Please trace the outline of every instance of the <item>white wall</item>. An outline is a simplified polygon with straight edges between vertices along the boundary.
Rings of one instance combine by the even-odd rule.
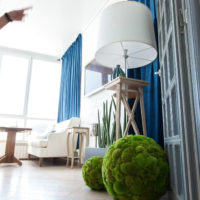
[[[42,54],[53,55],[51,56],[61,57],[67,49],[77,37],[79,33],[86,29],[90,23],[96,16],[101,8],[103,8],[110,0],[41,0],[0,0],[0,16],[9,11],[15,9],[19,9],[24,8],[28,6],[33,6],[32,10],[27,11],[27,16],[23,22],[13,22],[8,24],[7,26],[0,30],[0,46],[4,46],[6,47],[28,51],[36,52]]]
[[[80,0],[17,0],[0,0],[0,15],[3,15],[4,13],[14,9],[19,9],[24,8],[28,6],[33,6],[33,9],[26,12],[27,14],[23,22],[13,22],[8,24],[7,26],[0,30],[0,46],[29,51],[60,57],[63,55],[66,50],[76,38],[81,31],[80,8]]]
[[[104,90],[99,91],[99,92],[88,97],[84,96],[84,91],[85,71],[85,67],[95,56],[95,51],[97,39],[98,35],[97,35],[100,16],[104,8],[108,7],[107,6],[116,2],[123,1],[121,0],[104,0],[104,2],[102,2],[102,7],[97,12],[94,17],[90,22],[90,23],[83,32],[82,34],[83,38],[83,48],[82,65],[82,69],[81,100],[81,121],[82,125],[87,126],[88,126],[93,123],[96,123],[98,118],[97,117],[97,112],[99,108],[101,115],[102,113],[103,105],[103,101],[108,100],[110,101],[113,93],[112,91]],[[91,140],[90,146],[94,146],[94,141],[91,137]]]

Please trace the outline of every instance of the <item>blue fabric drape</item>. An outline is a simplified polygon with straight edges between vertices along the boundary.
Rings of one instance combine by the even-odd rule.
[[[81,79],[81,71],[82,49],[82,37],[80,33],[79,35],[74,43],[69,47],[65,53],[62,58],[62,70],[61,75],[60,94],[58,116],[57,121],[60,122],[68,119],[72,117],[80,117],[80,101]]]
[[[163,146],[163,137],[162,116],[161,94],[159,77],[160,76],[153,74],[159,70],[159,66],[158,57],[154,62],[144,67],[140,68],[132,69],[128,69],[128,77],[143,80],[149,81],[150,82],[148,86],[144,89],[144,94],[145,112],[146,116],[147,134],[150,137],[156,140],[159,144]],[[156,40],[157,38],[157,26],[156,5],[156,0],[135,0],[142,3],[143,3],[151,9],[155,30]],[[135,118],[138,125],[138,127],[141,133],[142,133],[142,127],[141,116],[139,106],[136,110]],[[133,99],[129,99],[129,104],[132,108],[134,101]],[[131,135],[134,131],[131,128],[129,132]]]

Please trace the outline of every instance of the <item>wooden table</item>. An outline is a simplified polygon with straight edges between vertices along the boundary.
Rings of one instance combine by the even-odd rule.
[[[140,106],[142,121],[143,133],[145,136],[147,135],[146,128],[145,110],[144,105],[143,88],[147,86],[149,82],[130,78],[122,77],[118,77],[105,85],[104,88],[108,90],[112,90],[116,92],[114,95],[116,98],[116,139],[119,139],[120,135],[120,129],[121,105],[121,100],[123,104],[128,116],[128,121],[127,126],[123,135],[124,136],[128,134],[128,131],[131,124],[134,130],[137,135],[140,134],[136,123],[134,117],[134,113],[136,109],[139,100],[140,102]],[[126,98],[135,98],[134,104],[131,110]]]
[[[8,127],[0,127],[0,131],[8,132],[7,133],[7,138],[5,154],[4,156],[0,158],[0,163],[16,163],[20,165],[21,167],[22,163],[22,162],[17,159],[14,155],[15,145],[16,137],[16,133],[19,132],[26,131],[30,131],[33,129],[29,128],[24,128]]]

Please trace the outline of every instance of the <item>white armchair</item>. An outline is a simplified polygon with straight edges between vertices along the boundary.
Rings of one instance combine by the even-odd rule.
[[[74,127],[80,126],[80,118],[72,118],[59,123],[58,122],[55,126],[55,130],[50,131],[47,133],[43,133],[42,135],[36,136],[32,136],[29,141],[28,149],[29,159],[31,155],[35,156],[39,158],[39,165],[42,166],[42,164],[43,158],[47,158],[66,157],[67,155],[67,139],[68,129]],[[74,148],[76,148],[77,140],[77,136],[74,141]],[[70,149],[72,148],[71,144],[70,142],[69,144],[71,147],[68,148]],[[76,149],[72,150],[75,151]]]

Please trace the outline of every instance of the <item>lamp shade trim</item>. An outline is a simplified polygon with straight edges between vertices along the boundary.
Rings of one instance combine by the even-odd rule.
[[[108,67],[114,68],[118,63],[123,69],[124,67],[124,49],[127,49],[126,45],[122,45],[125,43],[129,43],[129,45],[136,43],[143,45],[143,49],[137,50],[136,50],[134,45],[132,48],[128,48],[128,52],[127,67],[130,68],[136,68],[147,65],[155,60],[157,56],[157,52],[156,47],[152,46],[149,44],[139,41],[132,41],[129,40],[125,41],[119,41],[113,42],[107,45],[106,45],[100,49],[96,53],[95,57],[97,62]],[[149,54],[147,53],[151,58],[152,59],[148,59],[148,57],[147,56],[146,58],[144,53],[148,50],[152,53]],[[137,60],[143,60],[142,64]],[[111,48],[112,46],[113,45],[116,47]],[[142,55],[139,58],[138,55]]]

